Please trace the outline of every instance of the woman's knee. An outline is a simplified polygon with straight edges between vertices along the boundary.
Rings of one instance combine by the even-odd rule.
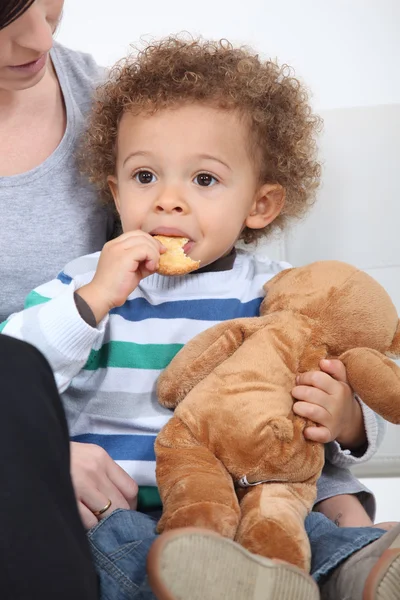
[[[51,370],[45,358],[35,347],[28,343],[4,334],[0,334],[0,369],[6,373],[7,373],[6,369],[15,368],[21,371],[26,367],[36,370],[38,368],[42,368]]]

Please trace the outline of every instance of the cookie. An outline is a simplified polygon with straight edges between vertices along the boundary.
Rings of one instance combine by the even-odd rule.
[[[164,275],[183,275],[199,268],[200,264],[200,261],[194,261],[184,253],[183,248],[189,240],[187,238],[177,237],[171,237],[160,235],[153,236],[168,250],[160,256],[159,266],[157,273]]]

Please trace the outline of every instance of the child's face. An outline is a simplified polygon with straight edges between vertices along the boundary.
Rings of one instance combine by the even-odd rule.
[[[108,179],[121,219],[124,232],[140,229],[148,233],[187,237],[190,241],[185,248],[186,253],[205,266],[230,252],[244,227],[261,228],[271,222],[280,212],[283,202],[283,189],[278,185],[260,185],[255,161],[250,155],[247,125],[233,111],[221,111],[198,103],[158,112],[151,116],[124,114],[119,125],[117,149],[116,176]]]

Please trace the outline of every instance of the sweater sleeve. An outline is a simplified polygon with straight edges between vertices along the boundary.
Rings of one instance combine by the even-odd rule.
[[[326,445],[326,458],[330,463],[339,467],[347,468],[357,464],[366,462],[376,453],[383,440],[386,429],[386,422],[366,405],[361,399],[356,396],[362,410],[367,440],[367,443],[360,453],[353,453],[347,449],[342,449],[339,443],[334,441]]]
[[[86,323],[81,317],[74,300],[74,292],[87,282],[81,276],[74,278],[59,278],[41,286],[29,294],[25,304],[26,308],[21,312],[13,314],[2,326],[2,333],[30,343],[40,350],[48,360],[53,370],[58,388],[60,393],[66,390],[73,378],[79,373],[86,363],[93,348],[97,349],[101,346],[108,320],[108,315],[95,328]]]

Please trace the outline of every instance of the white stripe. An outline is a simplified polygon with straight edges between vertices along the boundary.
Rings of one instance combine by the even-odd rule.
[[[162,415],[146,417],[141,417],[133,419],[129,418],[121,419],[100,416],[94,417],[90,414],[82,413],[74,424],[70,428],[70,435],[74,437],[79,435],[90,434],[119,435],[146,435],[154,437],[171,418],[174,413],[170,412]]]
[[[253,270],[251,277],[247,278],[236,272],[236,281],[230,281],[228,285],[224,289],[216,288],[215,293],[212,287],[213,282],[218,281],[218,272],[212,272],[203,275],[208,275],[208,281],[204,281],[204,286],[211,286],[192,290],[185,290],[184,298],[182,298],[182,290],[173,288],[160,291],[156,294],[149,295],[146,289],[139,288],[129,296],[130,301],[139,297],[143,297],[153,305],[157,305],[167,302],[172,302],[178,300],[211,300],[215,298],[219,300],[236,298],[244,303],[250,301],[259,296],[263,296],[263,285],[283,269],[278,266],[274,266],[271,270],[271,266],[257,265],[257,270]]]
[[[110,315],[111,328],[107,328],[107,333],[104,337],[103,343],[109,342],[111,336],[114,341],[132,342],[138,344],[184,344],[203,331],[219,323],[219,321],[200,321],[188,319],[148,319],[136,322],[129,321],[118,315],[113,315]]]
[[[76,388],[88,390],[88,394],[101,388],[102,391],[109,392],[117,391],[122,392],[140,393],[152,391],[155,387],[155,383],[161,372],[160,370],[133,369],[119,368],[115,367],[111,369],[103,368],[96,371],[83,370],[73,379],[73,384]]]
[[[116,461],[131,477],[135,480],[138,485],[143,486],[156,486],[156,479],[155,470],[156,466],[154,461],[133,461],[123,460],[121,461]]]
[[[67,287],[67,284],[63,283],[58,279],[54,279],[54,280],[42,285],[35,289],[35,292],[45,297],[49,298],[53,298],[57,296],[61,293],[64,292]]]
[[[99,251],[88,255],[85,255],[73,260],[65,266],[63,272],[67,275],[73,277],[91,272],[95,273],[97,266],[100,253]]]

